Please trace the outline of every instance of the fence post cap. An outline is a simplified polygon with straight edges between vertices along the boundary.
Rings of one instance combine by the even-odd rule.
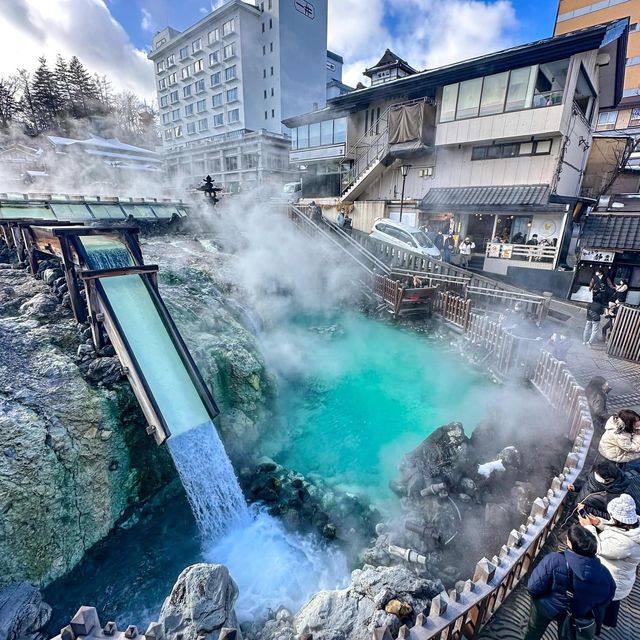
[[[492,580],[495,573],[497,567],[490,561],[484,556],[477,564],[474,574],[473,581],[488,584]]]

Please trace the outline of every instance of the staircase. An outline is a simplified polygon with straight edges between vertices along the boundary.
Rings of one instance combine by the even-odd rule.
[[[388,130],[388,119],[390,108],[387,108],[350,150],[349,154],[354,160],[347,174],[346,183],[340,198],[341,202],[351,202],[364,192],[383,172],[385,167],[385,161],[389,155]]]

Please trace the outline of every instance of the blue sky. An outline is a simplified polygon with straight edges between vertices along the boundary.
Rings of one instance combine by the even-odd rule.
[[[558,0],[328,0],[329,10],[328,46],[345,58],[344,81],[354,86],[362,77],[362,71],[376,62],[387,46],[417,69],[432,68],[552,35]],[[154,68],[146,56],[153,33],[168,24],[181,31],[191,25],[224,0],[4,0],[0,18],[0,75],[15,73],[17,64],[33,71],[41,54],[54,64],[57,53],[67,57],[77,55],[91,71],[109,77],[115,90],[131,90],[148,99],[155,97]]]

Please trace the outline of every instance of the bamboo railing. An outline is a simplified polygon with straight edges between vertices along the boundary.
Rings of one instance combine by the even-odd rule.
[[[607,352],[610,356],[622,358],[634,362],[640,362],[640,308],[636,308],[624,305],[620,307],[616,316],[607,346]]]

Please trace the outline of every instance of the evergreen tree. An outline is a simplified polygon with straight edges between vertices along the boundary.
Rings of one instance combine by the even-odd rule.
[[[30,135],[38,135],[40,131],[38,123],[38,119],[31,92],[31,79],[29,74],[26,70],[22,69],[18,71],[18,80],[21,92],[21,96],[19,104],[19,109],[26,132]]]
[[[74,118],[85,118],[91,115],[92,111],[99,100],[99,93],[95,83],[87,70],[77,57],[73,56],[70,61],[68,67],[68,76],[71,89],[71,112]]]
[[[54,70],[55,81],[58,94],[61,102],[62,110],[66,115],[69,115],[71,111],[72,97],[72,90],[69,78],[69,72],[67,63],[62,56],[58,55],[56,60],[56,64]]]
[[[31,98],[39,131],[46,131],[54,129],[58,129],[62,119],[62,103],[56,82],[53,72],[49,69],[45,57],[39,58],[39,65],[33,76],[31,84]]]

